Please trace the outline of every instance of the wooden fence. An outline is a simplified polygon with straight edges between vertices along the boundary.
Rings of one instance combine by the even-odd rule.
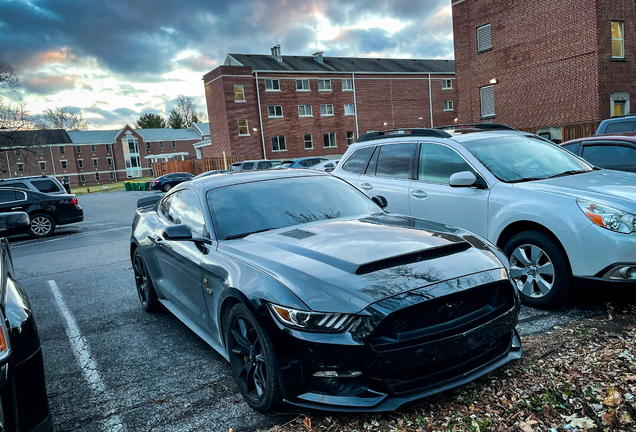
[[[600,121],[595,121],[591,122],[581,123],[566,125],[562,127],[562,142],[591,136],[595,133],[598,128]]]
[[[215,158],[194,159],[181,161],[173,161],[157,162],[153,164],[154,174],[157,177],[170,173],[177,172],[188,172],[194,175],[197,175],[207,171],[226,169],[229,169],[229,166],[233,163],[242,161],[246,159],[244,156],[234,156],[230,157],[226,157],[227,164],[227,168],[224,165],[223,157]]]

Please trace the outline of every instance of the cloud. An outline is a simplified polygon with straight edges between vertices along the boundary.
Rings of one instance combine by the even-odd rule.
[[[118,90],[115,93],[121,96],[132,96],[136,97],[142,94],[149,93],[147,90],[137,88],[130,84],[123,84],[118,86]]]
[[[197,56],[193,56],[178,60],[178,64],[183,67],[190,70],[197,72],[205,73],[213,69],[218,65],[218,61],[202,54]]]
[[[37,75],[24,77],[22,80],[22,85],[27,92],[42,95],[48,95],[57,93],[62,91],[75,89],[80,83],[80,77],[77,75],[68,75],[62,74],[60,75]]]

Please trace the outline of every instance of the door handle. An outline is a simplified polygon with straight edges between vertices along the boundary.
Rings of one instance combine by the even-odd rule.
[[[427,197],[427,193],[425,191],[421,190],[413,190],[411,193],[412,196],[417,199],[423,199]]]
[[[147,238],[153,243],[161,244],[163,242],[163,238],[159,236],[155,236],[147,235]]]
[[[369,183],[363,183],[359,185],[361,188],[366,190],[369,191],[373,189],[373,186]]]
[[[14,207],[12,208],[10,209],[12,210],[22,210],[22,207]]]

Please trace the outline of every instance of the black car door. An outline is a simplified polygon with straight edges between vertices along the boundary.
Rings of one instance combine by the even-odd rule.
[[[0,212],[25,211],[27,202],[26,199],[26,193],[20,191],[16,191],[0,189]]]
[[[591,141],[583,143],[582,148],[582,157],[591,163],[602,168],[636,173],[636,146],[631,146],[628,142],[620,141],[605,140],[603,141]]]
[[[195,236],[203,237],[207,235],[202,209],[197,193],[193,190],[183,189],[167,197],[161,202],[159,210],[163,218],[163,224],[155,234],[156,254],[162,276],[159,282],[163,293],[180,309],[194,321],[207,329],[207,309],[203,293],[204,288],[201,267],[202,256],[206,250],[206,246],[195,241],[170,240],[163,236],[163,232],[167,226],[178,224],[187,225]]]

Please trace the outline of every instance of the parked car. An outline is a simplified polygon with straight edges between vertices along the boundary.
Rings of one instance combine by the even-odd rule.
[[[566,149],[575,154],[580,156],[593,165],[603,168],[636,173],[636,132],[610,135],[596,135],[591,137],[573,140],[560,144]]]
[[[192,178],[195,179],[196,179],[204,177],[211,175],[222,174],[229,172],[228,170],[211,170],[213,171],[208,171],[200,174]]]
[[[264,171],[209,177],[180,185],[152,206],[146,197],[134,217],[130,251],[141,307],[150,312],[162,304],[230,362],[231,370],[246,403],[262,412],[274,409],[283,399],[297,406],[335,411],[381,411],[397,409],[400,405],[465,383],[521,356],[521,344],[515,329],[519,309],[518,294],[509,277],[506,257],[485,239],[460,229],[407,216],[390,216],[383,211],[384,197],[371,199],[338,178],[312,170]]]
[[[23,232],[29,229],[29,216],[23,212],[9,212],[0,214],[0,258],[2,275],[0,281],[0,409],[2,431],[32,431],[53,432],[53,427],[49,410],[45,380],[42,349],[31,305],[27,294],[16,280],[8,242],[5,237]]]
[[[194,177],[191,173],[183,172],[178,172],[174,173],[170,173],[156,178],[150,182],[150,186],[151,190],[161,190],[167,192],[177,185],[183,182],[190,180]]]
[[[319,170],[319,171],[332,172],[335,168],[336,166],[339,162],[339,160],[328,160],[317,164],[312,167],[312,169]]]
[[[54,177],[42,175],[40,176],[33,176],[19,177],[8,179],[0,179],[0,188],[16,188],[49,194],[53,195],[58,194],[67,194],[66,188]]]
[[[24,189],[10,188],[2,188],[0,191],[0,213],[15,212],[24,212],[28,214],[30,218],[30,224],[27,232],[32,236],[36,238],[47,237],[53,234],[57,226],[75,223],[83,221],[84,216],[82,207],[79,204],[76,195],[51,195]]]
[[[249,160],[233,163],[230,167],[230,172],[259,170],[270,169],[279,166],[282,162],[275,160]]]
[[[596,135],[611,134],[629,132],[636,132],[636,113],[621,116],[617,116],[606,119],[601,122],[596,132]]]
[[[469,129],[446,131],[434,129],[416,129],[404,134],[371,133],[361,136],[358,143],[349,148],[332,174],[344,179],[369,195],[384,195],[389,203],[388,210],[445,223],[475,232],[487,238],[503,250],[511,262],[511,272],[525,304],[540,308],[555,308],[568,297],[573,282],[601,289],[614,286],[636,289],[636,256],[634,249],[636,234],[636,174],[596,168],[564,149],[537,136],[500,125],[480,125]]]
[[[283,160],[280,168],[299,168],[297,169],[311,168],[320,163],[325,162],[330,160],[322,157],[309,157],[307,158],[300,158],[288,160]]]

